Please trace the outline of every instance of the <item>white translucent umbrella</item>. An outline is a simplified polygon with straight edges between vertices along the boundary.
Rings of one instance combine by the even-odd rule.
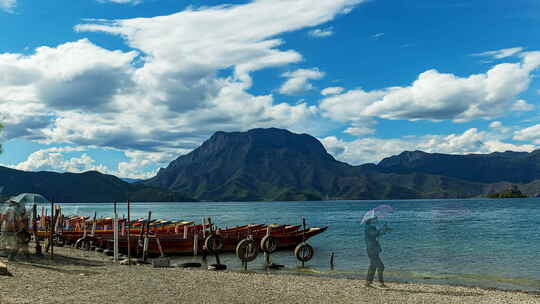
[[[369,220],[377,218],[381,218],[395,211],[391,206],[387,205],[381,205],[377,207],[368,211],[363,217],[361,223],[362,224]]]
[[[33,193],[23,193],[9,199],[11,201],[16,202],[22,205],[44,204],[50,204],[50,201],[42,195]]]

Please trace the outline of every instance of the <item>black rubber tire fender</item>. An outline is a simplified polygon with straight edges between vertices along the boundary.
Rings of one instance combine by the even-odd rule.
[[[260,245],[261,252],[262,251],[266,253],[272,253],[276,251],[278,246],[278,244],[277,239],[273,237],[270,235],[266,235],[266,236],[262,238]]]
[[[304,242],[303,242],[299,244],[298,244],[294,251],[294,253],[297,259],[302,262],[307,262],[311,260],[313,258],[314,254],[314,250],[312,246]]]
[[[212,270],[216,271],[225,270],[227,269],[227,266],[223,264],[212,264],[208,266],[208,270]]]
[[[259,248],[256,243],[253,239],[242,239],[237,245],[236,250],[236,254],[241,261],[246,262],[250,262],[256,259],[258,254]]]
[[[84,239],[86,240],[83,240],[83,241],[81,245],[81,249],[85,251],[90,251],[90,250],[92,246],[91,247],[91,242],[92,241]]]
[[[82,245],[84,241],[85,243],[86,239],[87,238],[81,237],[83,238],[80,238],[75,242],[74,247],[78,249],[82,249]]]
[[[186,268],[197,268],[202,266],[202,264],[197,262],[186,262],[188,263],[183,263],[179,265],[179,267]]]
[[[223,248],[224,244],[224,240],[221,236],[214,233],[213,233],[206,237],[204,244],[204,248],[213,254],[215,253],[219,253]]]

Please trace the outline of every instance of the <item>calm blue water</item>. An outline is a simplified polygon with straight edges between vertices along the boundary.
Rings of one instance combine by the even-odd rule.
[[[396,211],[383,219],[394,230],[381,239],[383,249],[382,258],[386,266],[386,275],[389,280],[458,284],[511,289],[540,290],[540,199],[508,199],[504,200],[470,199],[463,200],[350,201],[304,202],[194,203],[148,203],[132,204],[132,217],[145,217],[150,209],[154,218],[201,221],[201,217],[212,217],[214,223],[221,227],[257,223],[301,224],[301,218],[305,217],[309,226],[330,226],[326,232],[313,238],[308,242],[317,249],[314,259],[308,263],[306,269],[300,269],[291,252],[280,252],[272,255],[273,261],[288,266],[281,272],[350,277],[364,277],[368,264],[360,219],[366,211],[382,204],[391,205]],[[99,216],[111,216],[112,204],[66,204],[63,209],[65,214],[93,215],[95,210]],[[222,261],[232,270],[239,270],[242,264],[233,254],[222,256]],[[262,257],[249,265],[250,271],[263,271]],[[336,269],[330,270],[329,261],[331,252],[335,253]],[[125,204],[120,204],[119,215],[126,214]],[[191,261],[199,258],[183,257],[180,262]]]

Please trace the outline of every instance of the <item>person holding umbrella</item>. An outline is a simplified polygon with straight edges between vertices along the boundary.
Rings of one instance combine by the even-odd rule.
[[[29,258],[28,245],[30,239],[30,235],[28,232],[29,217],[25,206],[35,204],[46,204],[51,203],[45,197],[39,194],[31,193],[23,193],[9,199],[7,208],[5,208],[1,226],[2,234],[10,252],[7,260],[14,260],[20,250],[22,251],[27,259]]]
[[[2,235],[7,248],[9,252],[8,259],[11,261],[15,259],[19,251],[22,251],[26,258],[29,258],[28,243],[24,241],[24,234],[27,234],[28,218],[24,205],[12,199],[8,200],[8,206],[5,208],[2,220]]]
[[[367,254],[370,261],[366,279],[365,287],[372,287],[375,274],[377,271],[379,283],[381,287],[385,288],[387,287],[384,282],[383,272],[385,267],[380,257],[380,253],[382,250],[378,238],[391,230],[391,229],[386,226],[386,223],[382,229],[377,229],[376,224],[378,217],[393,211],[393,209],[389,206],[383,205],[367,212],[361,222],[366,225],[364,231]]]

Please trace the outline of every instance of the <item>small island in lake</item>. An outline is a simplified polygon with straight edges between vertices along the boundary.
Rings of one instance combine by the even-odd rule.
[[[513,185],[513,186],[503,191],[499,192],[493,192],[488,194],[487,197],[490,198],[527,198],[527,196],[522,193],[516,185]]]

